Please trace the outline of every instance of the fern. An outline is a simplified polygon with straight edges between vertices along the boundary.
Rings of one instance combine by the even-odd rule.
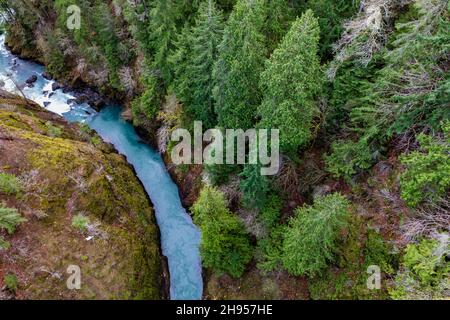
[[[4,207],[0,204],[0,230],[5,229],[9,234],[13,234],[17,226],[21,223],[27,220],[18,213],[17,209]],[[8,249],[10,244],[0,236],[0,249]]]

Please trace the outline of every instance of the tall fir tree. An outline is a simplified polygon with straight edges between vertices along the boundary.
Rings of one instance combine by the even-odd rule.
[[[271,53],[275,49],[278,44],[289,30],[291,24],[295,18],[295,13],[292,5],[289,1],[283,0],[267,0],[267,16],[264,34],[267,36],[267,45]]]
[[[201,192],[197,200],[191,209],[194,217],[194,222],[202,228],[201,253],[204,267],[210,268],[217,273],[227,273],[235,278],[239,278],[245,270],[246,266],[250,261],[253,255],[251,246],[248,235],[242,222],[228,208],[224,195],[216,189],[211,187],[204,187]]]
[[[293,152],[310,141],[312,135],[311,131],[313,118],[318,109],[316,99],[321,91],[323,80],[321,66],[317,55],[320,31],[318,23],[311,10],[309,10],[296,20],[278,48],[274,52],[267,64],[265,71],[261,75],[260,87],[264,95],[263,101],[258,110],[261,117],[260,127],[280,129],[280,146],[284,152]]]
[[[178,4],[173,0],[158,0],[154,2],[149,15],[149,20],[148,29],[150,45],[152,55],[153,67],[159,70],[160,77],[167,83],[170,83],[172,76],[171,69],[168,61],[168,57],[174,48],[174,43],[177,33],[177,21],[180,15],[180,9]]]
[[[203,121],[204,127],[213,127],[216,123],[216,119],[214,111],[213,86],[213,79],[212,79],[214,64],[218,56],[218,47],[222,39],[224,26],[224,22],[222,14],[217,8],[213,0],[206,0],[201,5],[194,26],[189,30],[185,30],[181,35],[177,42],[177,49],[173,58],[173,67],[175,71],[174,89],[178,97],[185,105],[195,119]]]
[[[224,32],[224,36],[219,48],[219,57],[215,66],[214,75],[215,84],[214,95],[216,104],[215,108],[218,118],[219,126],[226,128],[237,128],[246,129],[252,127],[256,121],[256,110],[261,101],[261,93],[258,86],[260,74],[263,70],[267,51],[263,32],[267,13],[265,0],[239,0],[230,16]]]

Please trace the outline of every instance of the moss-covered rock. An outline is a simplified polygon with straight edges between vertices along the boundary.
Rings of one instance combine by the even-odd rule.
[[[28,220],[19,227],[14,235],[3,235],[11,245],[10,249],[0,251],[0,288],[4,287],[2,275],[13,274],[18,278],[18,287],[15,293],[16,298],[36,299],[158,299],[162,297],[163,272],[158,230],[153,210],[143,188],[125,159],[102,142],[76,125],[67,124],[63,119],[42,109],[33,103],[0,91],[0,171],[18,177],[23,191],[18,194],[0,194],[0,201],[9,207],[15,207]],[[66,283],[70,275],[67,270],[71,264],[81,268],[81,290],[68,290]],[[72,225],[72,218],[82,215],[88,218],[86,228],[78,228]]]

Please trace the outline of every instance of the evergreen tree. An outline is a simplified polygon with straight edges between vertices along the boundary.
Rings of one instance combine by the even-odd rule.
[[[357,12],[360,1],[352,0],[308,0],[305,8],[311,9],[316,17],[318,18],[321,31],[319,53],[320,57],[325,61],[328,59],[332,58],[332,46],[340,37],[343,31],[343,21],[350,18]]]
[[[252,248],[242,223],[228,210],[223,194],[217,190],[211,187],[205,187],[201,192],[198,199],[192,208],[195,223],[200,226],[202,231],[201,252],[204,266],[212,269],[218,273],[227,273],[235,277],[240,277],[244,271],[246,264],[252,259]]]
[[[180,17],[180,8],[176,1],[172,0],[159,0],[154,1],[152,9],[150,10],[149,17],[148,31],[149,35],[150,46],[152,57],[153,67],[159,70],[159,75],[166,83],[170,83],[171,79],[171,69],[168,60],[170,53],[174,48],[174,43],[177,32],[177,22]]]
[[[294,151],[309,142],[312,136],[312,119],[317,110],[316,99],[322,88],[322,72],[317,54],[319,37],[320,32],[317,19],[313,16],[313,12],[309,10],[296,20],[278,48],[274,52],[267,64],[266,70],[261,74],[261,89],[264,94],[264,99],[258,110],[262,118],[260,123],[262,127],[280,129],[280,145],[283,151]]]
[[[120,89],[120,81],[117,73],[122,64],[119,54],[118,48],[119,40],[116,35],[115,24],[114,18],[111,13],[107,5],[101,2],[96,8],[97,12],[93,18],[93,22],[96,32],[95,42],[97,43],[104,53],[108,65],[109,73],[109,83],[113,88]]]
[[[169,89],[169,91],[174,93],[179,101],[182,102],[186,109],[192,111],[190,107],[192,98],[192,92],[191,88],[192,80],[187,70],[192,62],[192,58],[191,53],[193,40],[191,28],[187,22],[179,34],[178,34],[174,43],[175,48],[168,58],[170,64],[173,71],[173,80]]]
[[[247,129],[253,126],[256,121],[256,110],[261,101],[261,94],[258,86],[260,75],[264,67],[264,63],[267,51],[263,32],[266,16],[266,0],[239,0],[231,14],[224,32],[223,40],[219,47],[219,58],[215,66],[214,75],[215,84],[214,93],[216,104],[215,109],[218,116],[219,125],[225,128],[234,128]]]
[[[177,41],[177,48],[174,59],[174,68],[176,77],[174,86],[178,97],[188,108],[197,120],[203,121],[205,127],[209,128],[215,126],[215,119],[213,93],[213,82],[212,77],[214,64],[217,59],[218,53],[218,46],[222,38],[224,25],[222,14],[216,7],[213,0],[207,0],[202,3],[194,26],[191,31],[185,30]]]
[[[287,270],[294,275],[306,275],[313,276],[321,272],[334,257],[337,246],[336,241],[340,232],[347,224],[349,203],[341,194],[333,194],[323,197],[316,199],[313,206],[298,208],[296,211],[296,215],[290,222],[284,236],[282,261]]]
[[[284,0],[267,0],[267,18],[264,33],[267,37],[267,45],[271,53],[275,49],[278,44],[289,30],[290,25],[295,18],[294,11],[292,5],[288,1]]]
[[[260,174],[261,166],[259,165],[246,165],[243,171],[240,176],[243,178],[240,185],[240,188],[243,193],[243,201],[245,206],[252,208],[261,208],[265,205],[268,193],[270,189],[268,177]]]

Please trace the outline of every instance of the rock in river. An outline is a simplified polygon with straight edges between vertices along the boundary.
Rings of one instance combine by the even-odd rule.
[[[34,83],[38,80],[38,77],[35,75],[33,75],[29,77],[26,81],[27,84],[30,85]]]

